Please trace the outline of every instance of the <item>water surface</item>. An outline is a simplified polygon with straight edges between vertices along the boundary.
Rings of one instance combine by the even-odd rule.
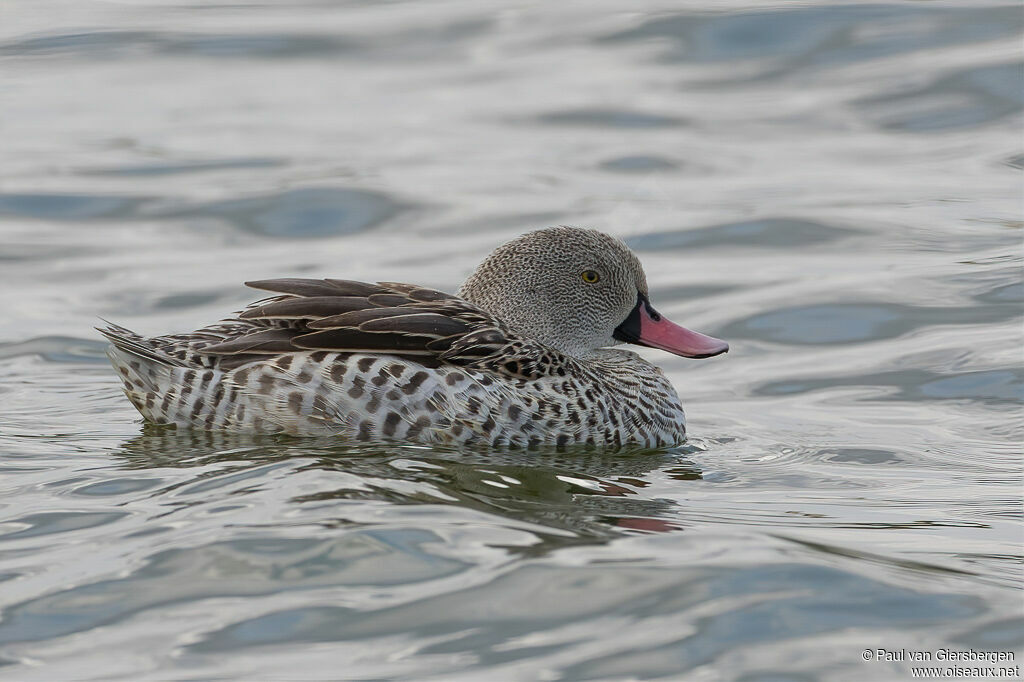
[[[1022,582],[1022,268],[1022,12],[1014,2],[722,2],[697,5],[663,1],[489,7],[461,0],[443,3],[72,3],[44,12],[37,1],[8,0],[0,26],[0,287],[6,293],[0,340],[0,672],[17,680],[300,679],[572,680],[607,679],[824,680],[909,679],[907,665],[861,660],[865,648],[1011,650],[1024,657]],[[658,308],[682,323],[729,340],[729,355],[699,362],[644,351],[668,371],[687,406],[692,440],[680,448],[627,455],[485,454],[275,438],[249,439],[144,427],[121,392],[93,327],[101,316],[147,333],[190,330],[258,298],[241,281],[285,276],[411,281],[451,291],[497,243],[551,223],[586,225],[619,234],[642,256]]]

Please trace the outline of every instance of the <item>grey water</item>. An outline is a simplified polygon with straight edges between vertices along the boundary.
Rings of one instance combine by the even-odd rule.
[[[1024,12],[1016,2],[752,2],[524,3],[79,1],[6,0],[0,17],[0,678],[16,680],[318,679],[544,680],[667,679],[770,681],[910,679],[909,664],[862,657],[864,650],[968,650],[1024,653],[1022,218]],[[701,361],[642,351],[668,371],[686,405],[691,441],[679,448],[630,454],[538,455],[436,451],[421,447],[360,447],[320,440],[235,438],[146,427],[120,391],[94,327],[102,317],[151,334],[192,330],[261,297],[241,281],[286,276],[408,281],[452,291],[492,247],[524,231],[554,224],[593,226],[623,237],[645,262],[655,306],[678,322],[730,341],[730,354]]]

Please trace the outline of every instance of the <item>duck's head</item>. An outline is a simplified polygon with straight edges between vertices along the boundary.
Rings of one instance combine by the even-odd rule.
[[[728,351],[728,343],[684,328],[656,313],[649,300],[646,276],[636,255],[621,241],[599,231],[570,227],[553,227],[525,234],[499,247],[482,262],[459,290],[459,295],[507,323],[513,330],[575,357],[581,357],[596,349],[625,342],[658,348],[683,357],[698,358],[711,357]]]

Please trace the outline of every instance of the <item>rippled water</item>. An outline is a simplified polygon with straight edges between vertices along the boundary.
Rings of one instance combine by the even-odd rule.
[[[13,679],[684,679],[753,681],[907,679],[908,664],[861,660],[863,648],[969,648],[1024,652],[1022,585],[1022,120],[1022,13],[1017,3],[704,3],[540,3],[495,9],[465,0],[435,3],[8,2],[0,20],[0,277],[5,322],[0,332],[0,672]],[[693,440],[680,449],[623,456],[488,455],[286,439],[241,439],[144,427],[120,391],[93,326],[101,316],[149,333],[189,330],[253,300],[242,280],[285,276],[402,280],[453,290],[491,248],[522,231],[560,222],[598,227],[625,237],[645,262],[657,307],[685,324],[731,341],[729,356],[696,362],[649,352],[671,374],[687,407]]]

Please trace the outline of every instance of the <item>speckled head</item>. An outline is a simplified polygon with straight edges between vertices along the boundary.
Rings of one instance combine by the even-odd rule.
[[[686,357],[709,357],[729,350],[727,343],[681,328],[660,315],[650,306],[646,276],[638,258],[622,241],[596,230],[561,226],[527,233],[501,246],[486,258],[460,288],[459,295],[501,319],[516,331],[575,357],[582,357],[596,349],[625,342],[655,347]]]

